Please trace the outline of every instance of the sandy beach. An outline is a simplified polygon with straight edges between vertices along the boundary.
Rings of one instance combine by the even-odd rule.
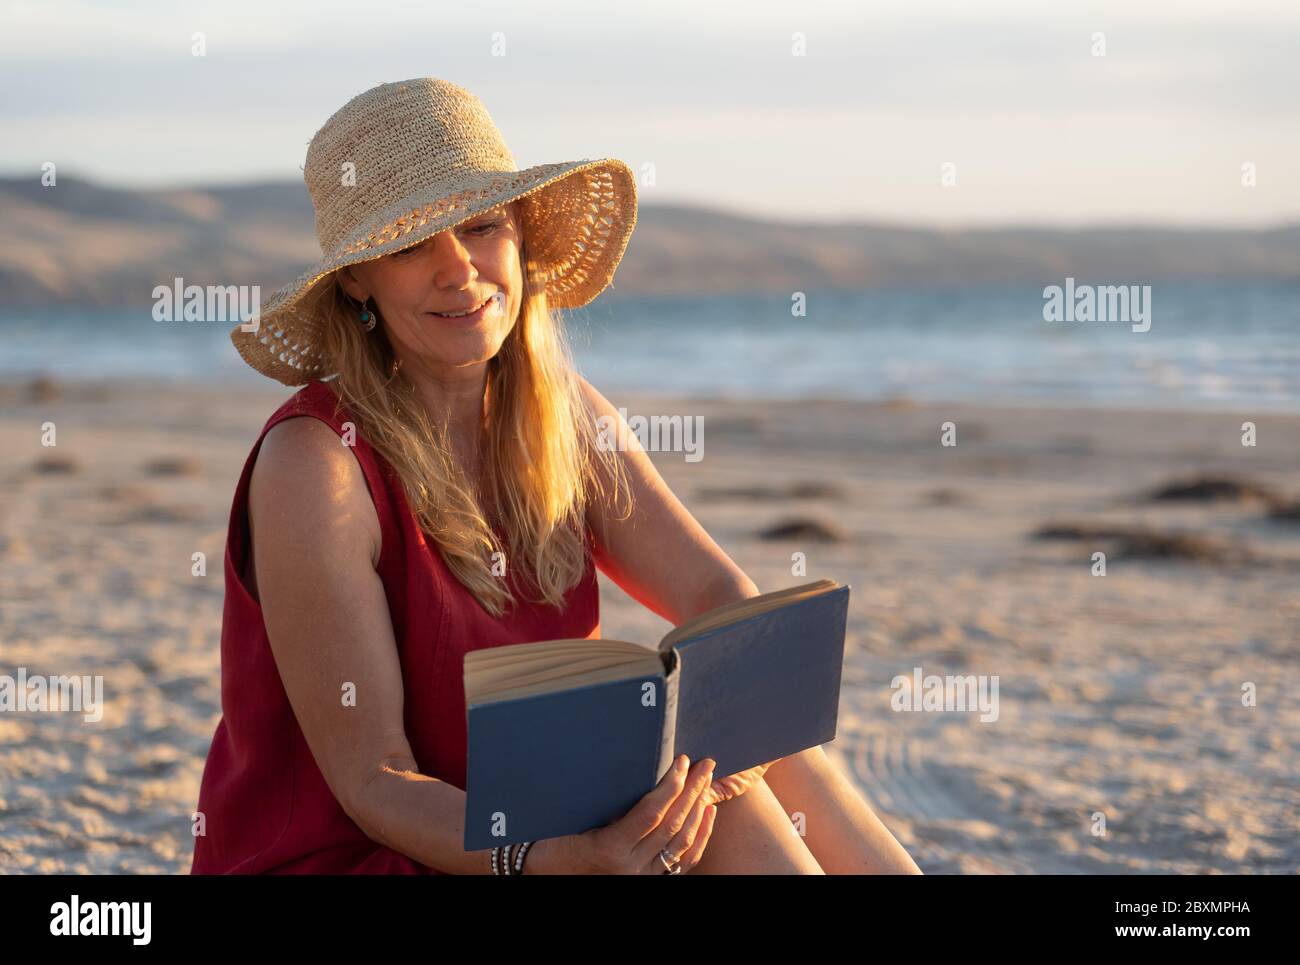
[[[630,413],[702,416],[703,459],[655,453],[666,480],[716,539],[765,591],[829,576],[853,588],[838,737],[828,746],[927,873],[1296,873],[1300,863],[1300,520],[1285,518],[1300,498],[1300,417],[1242,413],[1143,412],[890,403],[709,401],[607,395]],[[219,716],[222,552],[234,483],[260,426],[289,391],[46,382],[0,385],[0,673],[103,675],[105,707],[98,723],[71,713],[0,713],[0,872],[188,872],[191,823],[207,747]],[[980,675],[998,682],[997,714],[894,710],[891,681],[925,675]],[[602,577],[604,636],[652,643],[667,626]],[[1203,485],[1153,498],[1159,488],[1196,479]],[[1241,424],[1255,422],[1258,445],[1243,447]],[[940,445],[944,422],[955,423],[956,446]],[[46,422],[56,425],[57,445],[40,445]],[[192,575],[194,553],[206,554],[206,576]],[[1106,553],[1106,575],[1093,575],[1095,552]],[[792,555],[802,553],[806,570],[792,573]]]

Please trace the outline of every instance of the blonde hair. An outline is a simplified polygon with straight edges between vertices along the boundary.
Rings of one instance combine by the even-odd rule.
[[[477,492],[453,455],[445,425],[429,418],[405,375],[393,371],[395,356],[382,326],[368,333],[359,326],[357,305],[333,276],[308,309],[323,314],[322,350],[336,378],[332,380],[342,402],[359,422],[358,432],[390,465],[401,482],[414,517],[454,575],[492,616],[501,617],[516,600],[504,580],[492,573],[494,554],[500,552],[518,587],[536,591],[535,600],[558,607],[586,570],[585,513],[592,499],[608,494],[611,506],[631,511],[630,491],[618,459],[597,441],[595,415],[583,400],[563,327],[550,308],[523,238],[519,245],[523,290],[518,319],[495,357],[488,361],[483,442],[484,492]],[[490,521],[488,507],[492,508],[502,540]]]

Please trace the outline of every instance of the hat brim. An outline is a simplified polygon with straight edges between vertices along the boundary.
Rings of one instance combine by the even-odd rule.
[[[338,269],[374,260],[412,246],[502,204],[522,199],[530,254],[545,285],[550,306],[569,309],[587,304],[609,285],[627,246],[637,215],[635,180],[627,164],[614,158],[541,165],[515,172],[489,172],[468,180],[464,188],[442,198],[410,197],[378,213],[290,283],[274,291],[254,318],[232,329],[230,337],[241,357],[255,370],[288,386],[298,386],[330,374],[319,347],[321,317],[303,304]]]

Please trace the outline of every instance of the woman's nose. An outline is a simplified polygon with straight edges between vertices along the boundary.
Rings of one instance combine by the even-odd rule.
[[[474,279],[477,273],[474,267],[468,250],[456,236],[455,230],[438,233],[433,239],[433,261],[434,281],[440,287],[459,287]]]

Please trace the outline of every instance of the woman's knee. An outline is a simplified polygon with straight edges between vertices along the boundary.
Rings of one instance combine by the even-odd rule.
[[[820,874],[824,873],[804,843],[770,787],[761,778],[743,794],[718,804],[712,834],[703,857],[692,873],[713,874]]]

